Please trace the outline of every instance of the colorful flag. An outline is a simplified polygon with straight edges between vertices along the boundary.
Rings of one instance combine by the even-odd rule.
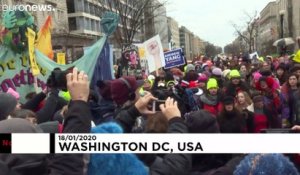
[[[38,36],[36,44],[36,48],[45,55],[49,58],[53,60],[54,55],[53,53],[51,39],[51,33],[50,31],[52,27],[52,20],[51,16],[48,16],[45,23],[44,24],[38,33]]]

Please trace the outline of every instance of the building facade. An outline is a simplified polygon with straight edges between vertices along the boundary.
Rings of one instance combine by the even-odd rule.
[[[193,50],[194,48],[193,54],[194,52],[194,57],[197,56],[195,57],[200,57],[198,56],[205,54],[205,47],[206,41],[204,41],[197,36],[195,36],[194,39],[194,43]]]
[[[185,56],[187,60],[191,60],[194,58],[190,56],[193,54],[191,52],[192,48],[190,43],[194,41],[190,41],[191,32],[185,27],[183,26],[181,26],[179,30],[180,36],[180,46],[183,50]]]
[[[260,13],[259,25],[258,32],[258,37],[256,41],[256,47],[259,52],[263,55],[272,54],[274,51],[276,54],[276,49],[273,45],[273,43],[277,40],[280,35],[280,31],[278,26],[277,11],[277,6],[276,2],[271,2],[267,4],[267,5]]]
[[[298,0],[278,0],[276,1],[277,5],[277,20],[280,27],[280,21],[282,17],[283,19],[283,37],[289,37],[293,38],[296,42],[293,49],[295,50],[299,50],[300,40],[298,40],[300,35],[300,1]]]
[[[169,31],[168,29],[169,35],[168,33],[170,43],[172,44],[172,48],[174,49],[175,48],[180,48],[180,39],[179,30],[179,26],[177,21],[170,17],[168,17],[168,27]]]
[[[154,14],[154,22],[155,34],[158,34],[160,37],[162,44],[163,49],[169,49],[169,45],[168,30],[168,19],[166,13],[166,7],[157,0],[153,3],[155,3],[155,6],[159,7],[153,12]]]

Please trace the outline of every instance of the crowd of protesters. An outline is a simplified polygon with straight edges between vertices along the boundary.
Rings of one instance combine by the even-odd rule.
[[[20,105],[18,92],[11,89],[4,93],[0,93],[0,133],[113,133],[238,133],[259,133],[266,129],[291,128],[295,130],[300,130],[300,83],[300,65],[287,55],[277,59],[270,57],[254,59],[240,57],[211,59],[203,57],[199,60],[187,65],[184,69],[174,68],[167,70],[161,70],[157,73],[137,77],[131,76],[121,76],[116,79],[99,81],[96,88],[89,87],[88,76],[83,72],[79,72],[76,68],[66,76],[68,93],[61,93],[59,88],[50,87],[37,94],[33,93],[28,94],[26,103]],[[0,174],[37,174],[41,175],[46,174],[58,175],[62,174],[79,175],[83,174],[96,175],[106,174],[117,175],[140,175],[144,174],[181,175],[187,174],[196,175],[207,174],[211,175],[234,174],[238,175],[249,174],[296,175],[300,166],[300,160],[298,155],[266,154],[251,154],[247,155],[227,154],[167,154],[163,155],[145,154],[74,154],[36,155],[0,154]],[[165,101],[157,108],[151,107],[152,102],[158,100]]]

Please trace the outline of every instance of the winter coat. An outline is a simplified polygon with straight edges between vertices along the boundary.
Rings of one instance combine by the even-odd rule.
[[[254,133],[254,113],[248,110],[249,109],[244,109],[242,112],[242,116],[244,117],[246,121],[247,131],[249,133]]]
[[[280,112],[281,114],[282,107],[281,109],[282,102],[280,97],[280,93],[277,91],[276,91],[271,94],[265,95],[264,98],[264,104],[267,111],[269,111],[270,115],[272,116],[272,120],[270,120],[270,124],[271,128],[281,128],[282,126],[282,122]]]
[[[36,95],[31,99],[26,102],[26,103],[21,106],[22,109],[27,109],[35,112],[39,110],[40,109],[38,109],[41,102],[46,98],[46,94],[45,94],[42,92],[40,92],[40,93]]]
[[[292,90],[288,87],[286,83],[282,86],[281,91],[282,101],[282,105],[281,118],[283,119],[287,119],[292,126],[293,124],[293,118],[295,109],[294,108],[295,101],[297,101],[297,93],[298,89],[294,90]]]
[[[267,129],[268,127],[268,120],[266,115],[262,113],[258,114],[260,113],[256,113],[254,116],[254,121],[253,119],[254,127],[254,133],[260,133],[262,129]]]
[[[53,117],[57,111],[61,109],[63,106],[67,105],[67,102],[58,96],[58,92],[60,91],[53,91],[51,92],[50,92],[49,96],[46,100],[45,105],[39,110],[36,113],[37,118],[37,122],[38,124],[49,121],[52,121]],[[43,93],[40,93],[30,101],[24,105],[23,106],[22,108],[25,109],[35,110],[39,103],[44,97]]]
[[[295,93],[296,100],[294,102],[293,107],[294,111],[293,109],[293,115],[292,120],[294,125],[300,125],[300,93],[299,91]]]
[[[247,131],[246,119],[242,115],[240,112],[234,109],[232,112],[230,112],[222,111],[217,117],[218,122],[220,127],[220,132],[223,133],[246,133]]]
[[[91,111],[93,118],[93,122],[97,125],[98,125],[105,122],[113,121],[115,109],[115,107],[112,101],[106,100],[105,101],[104,99],[99,102],[101,103],[97,103],[93,101],[89,102],[89,105],[91,109]]]
[[[125,108],[121,109],[117,112],[116,113],[115,119],[118,124],[123,128],[124,133],[129,133],[131,132],[134,125],[136,121],[137,117],[141,116],[141,115],[135,106],[136,105],[132,105],[132,106]]]
[[[71,101],[68,108],[68,111],[65,118],[64,124],[63,133],[90,133],[92,116],[88,103],[81,101]],[[53,158],[50,161],[49,166],[48,164],[49,171],[51,175],[69,174],[76,175],[83,175],[84,173],[84,166],[85,168],[84,159],[84,154],[55,154]]]
[[[214,97],[207,94],[202,94],[204,95],[200,96],[200,100],[201,104],[200,103],[200,108],[210,112],[211,113],[216,116],[217,116],[217,115],[222,109],[222,104],[219,100],[218,96],[216,96]]]
[[[83,154],[57,154],[53,155],[35,154],[0,154],[0,163],[1,173],[6,174],[14,174],[31,175],[35,174],[44,175],[58,175],[62,174],[83,175],[84,165]],[[91,126],[91,119],[92,117],[87,103],[82,101],[72,101],[69,105],[68,111],[65,120],[63,133],[89,133]],[[36,133],[41,131],[38,127],[33,125],[24,119],[15,118],[4,121],[2,121],[7,123],[3,123],[6,127],[8,133]],[[2,127],[0,122],[0,133],[6,133],[1,129],[5,129],[5,127]]]
[[[167,154],[162,157],[156,156],[153,162],[150,166],[151,175],[183,175],[188,174],[191,168],[192,164],[192,159],[191,154]],[[183,133],[188,133],[188,129],[182,118],[178,117],[175,117],[169,121],[169,124],[168,133],[178,133],[176,134]]]

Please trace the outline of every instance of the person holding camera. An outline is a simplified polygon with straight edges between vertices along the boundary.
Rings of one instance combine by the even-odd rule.
[[[34,154],[36,155],[28,154],[0,154],[0,164],[1,174],[16,174],[29,175],[33,174],[46,175],[52,175],[65,174],[80,175],[85,174],[84,169],[85,166],[84,161],[84,154],[56,154],[48,156],[43,154]],[[67,86],[72,99],[68,107],[68,111],[65,118],[63,133],[90,133],[91,127],[91,117],[90,109],[87,102],[89,94],[89,84],[88,77],[82,70],[79,74],[77,68],[75,68],[72,73],[67,74]],[[15,118],[13,119],[7,119],[0,122],[0,133],[38,133],[43,131],[37,126],[32,124],[25,119]]]

